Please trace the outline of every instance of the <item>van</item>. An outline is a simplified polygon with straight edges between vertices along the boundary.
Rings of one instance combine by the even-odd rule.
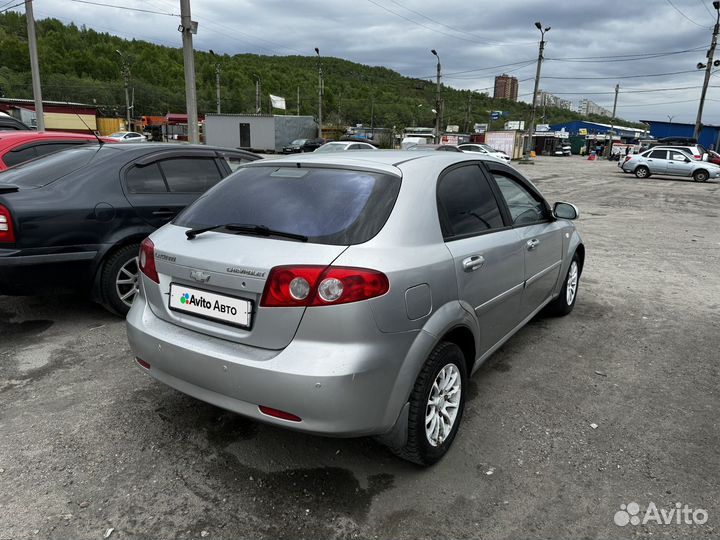
[[[428,139],[424,137],[404,137],[401,142],[401,150],[405,150],[412,146],[419,144],[428,144]]]

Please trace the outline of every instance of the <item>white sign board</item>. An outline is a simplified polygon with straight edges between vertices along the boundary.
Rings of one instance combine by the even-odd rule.
[[[486,133],[485,140],[485,144],[504,152],[509,156],[513,156],[514,154],[515,133],[511,131],[491,131]]]
[[[505,124],[505,130],[524,130],[524,121],[507,121]]]
[[[548,124],[537,124],[536,129],[537,132],[545,132],[550,131],[550,125]]]
[[[474,124],[474,132],[477,133],[484,133],[486,130],[487,132],[488,124],[487,124],[478,123]]]
[[[459,126],[457,125],[447,125],[447,127],[446,132],[451,133],[458,133],[459,131]]]
[[[459,144],[459,137],[456,135],[443,135],[441,138],[441,144],[446,144],[455,145]]]

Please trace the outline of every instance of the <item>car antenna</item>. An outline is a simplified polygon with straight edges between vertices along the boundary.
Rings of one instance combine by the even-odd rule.
[[[76,115],[85,126],[94,136],[97,140],[100,146],[104,145],[106,143],[97,135],[96,131],[92,130],[82,117],[82,116],[77,113],[75,113]]]

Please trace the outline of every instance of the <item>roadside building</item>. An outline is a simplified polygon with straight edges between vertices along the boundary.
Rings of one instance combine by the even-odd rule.
[[[518,80],[516,77],[504,74],[495,77],[494,92],[493,97],[497,99],[506,99],[514,101],[517,101],[518,93]]]
[[[610,117],[612,116],[612,113],[608,110],[598,105],[592,101],[585,98],[582,98],[579,103],[577,112],[585,116],[593,114]]]
[[[267,114],[207,114],[205,120],[205,140],[208,145],[247,149],[260,152],[280,152],[284,147],[294,140],[304,138],[315,138],[318,131],[317,122],[310,116],[273,115]]]
[[[613,132],[613,144],[628,145],[637,145],[641,139],[647,136],[647,130],[632,127],[593,122],[581,120],[568,121],[568,122],[549,125],[549,130],[554,131],[565,131],[569,133],[568,140],[572,148],[572,154],[580,153],[580,149],[584,147],[587,152],[594,150],[599,147],[605,147],[609,142],[609,132],[612,126]]]
[[[671,137],[688,138],[692,138],[694,133],[694,124],[651,120],[640,120],[644,123],[649,125],[650,133],[651,137],[657,139]],[[698,142],[707,148],[717,150],[720,146],[720,125],[703,125]]]
[[[80,132],[97,131],[96,119],[97,115],[97,106],[89,104],[54,101],[43,101],[43,117],[46,131],[61,131]],[[0,111],[7,113],[31,127],[35,128],[37,124],[34,100],[30,99],[0,98]]]

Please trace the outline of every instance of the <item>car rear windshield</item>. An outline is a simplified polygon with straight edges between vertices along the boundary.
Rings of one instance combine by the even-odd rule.
[[[87,144],[68,149],[46,156],[19,164],[3,172],[0,176],[0,182],[26,188],[42,187],[56,180],[81,168],[91,161],[101,149],[101,145]]]
[[[347,169],[279,167],[262,166],[243,168],[231,175],[205,194],[176,218],[173,224],[191,228],[208,227],[231,223],[236,224],[262,225],[272,229],[307,236],[309,242],[336,245],[350,245],[366,242],[378,233],[390,215],[400,187],[400,178],[387,174]]]

